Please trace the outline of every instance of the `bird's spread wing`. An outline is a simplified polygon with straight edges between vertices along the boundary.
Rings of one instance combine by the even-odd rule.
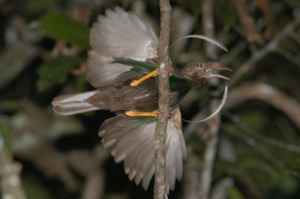
[[[140,123],[142,119],[134,119],[117,116],[105,121],[100,128],[99,135],[101,136],[104,147],[110,149],[111,153],[114,157],[116,162],[124,161],[124,168],[130,179],[135,181],[136,185],[141,183],[145,190],[147,189],[154,173],[155,169],[154,140],[155,134],[156,120],[149,121],[148,117],[144,123]],[[174,190],[176,179],[180,180],[182,176],[183,161],[186,157],[186,148],[181,128],[181,117],[179,109],[175,109],[168,122],[166,146],[166,166],[167,176],[166,176],[168,188]]]
[[[157,51],[158,41],[157,37],[150,26],[144,24],[137,16],[130,12],[126,12],[118,7],[113,10],[106,10],[106,16],[99,16],[98,21],[94,24],[90,34],[90,43],[92,48],[89,52],[87,75],[87,80],[95,87],[111,84],[116,77],[123,72],[128,71],[131,67],[112,62],[114,58],[122,57],[129,58],[141,61],[145,61],[148,59],[152,59],[157,57]]]

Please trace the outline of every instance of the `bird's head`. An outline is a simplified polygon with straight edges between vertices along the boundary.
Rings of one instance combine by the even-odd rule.
[[[190,79],[194,82],[196,86],[200,86],[208,79],[216,77],[219,78],[227,80],[231,80],[225,76],[218,74],[218,71],[222,71],[223,70],[228,71],[232,71],[232,70],[226,67],[222,67],[219,63],[215,62],[210,62],[212,63],[195,63],[189,64],[184,67],[181,72],[181,75],[186,78]]]

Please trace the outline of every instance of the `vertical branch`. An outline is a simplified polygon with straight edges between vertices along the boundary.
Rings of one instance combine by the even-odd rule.
[[[215,159],[218,138],[218,134],[220,123],[220,118],[219,114],[215,115],[209,122],[208,134],[205,148],[204,152],[203,165],[203,169],[200,181],[199,198],[204,199],[209,199],[209,193],[211,188],[212,176],[213,167]],[[215,37],[214,31],[213,12],[213,0],[203,0],[203,7],[202,11],[203,15],[203,20],[202,22],[204,34],[205,35],[211,38]],[[216,48],[209,44],[205,46],[205,52],[208,57],[215,59],[217,55]],[[211,102],[209,106],[210,113],[211,112],[216,109],[219,103],[217,99],[214,98]],[[216,78],[209,82],[210,85],[218,85],[218,79]],[[218,93],[212,93],[217,94]]]
[[[213,12],[213,0],[203,0],[202,11],[202,19],[203,31],[204,35],[214,39],[215,35],[214,31]],[[204,43],[205,46],[204,51],[205,49],[205,54],[212,59],[215,59],[217,55],[216,48],[215,46],[207,42]]]
[[[20,175],[21,166],[18,164],[13,162],[11,155],[6,148],[5,143],[2,137],[0,131],[0,186],[1,184],[0,191],[1,195],[0,198],[25,199],[26,199],[26,197],[21,184]]]
[[[169,0],[160,0],[161,24],[161,29],[159,41],[159,57],[160,61],[159,72],[159,112],[157,120],[157,124],[155,132],[155,174],[154,197],[156,199],[163,199],[166,195],[166,191],[169,189],[166,185],[166,165],[165,150],[166,134],[168,118],[169,110],[169,72],[170,66],[168,49],[170,38],[171,14],[171,8]]]

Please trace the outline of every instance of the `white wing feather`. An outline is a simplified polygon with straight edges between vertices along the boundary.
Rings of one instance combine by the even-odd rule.
[[[86,112],[88,111],[99,110],[99,108],[94,106],[91,104],[85,101],[87,99],[92,96],[97,92],[95,91],[89,91],[91,92],[87,92],[76,94],[62,95],[57,97],[53,99],[52,103],[53,109],[56,114],[64,116],[76,114]]]
[[[156,121],[151,122],[135,127],[130,128],[140,120],[136,119],[127,118],[120,116],[116,116],[116,117],[106,120],[100,128],[99,134],[102,138],[103,146],[110,149],[111,153],[114,157],[116,162],[124,161],[124,171],[129,175],[130,180],[134,180],[137,185],[141,183],[144,188],[147,189],[154,173],[155,169],[154,144]],[[177,109],[173,112],[173,116],[169,120],[167,129],[166,152],[167,182],[168,189],[174,190],[176,179],[180,180],[182,176],[183,165],[183,161],[186,157],[186,148],[181,129],[181,117],[179,109]]]
[[[130,12],[126,12],[118,6],[114,11],[110,10],[106,10],[106,16],[98,16],[98,22],[94,23],[90,36],[90,43],[92,48],[89,52],[87,76],[87,80],[95,87],[103,86],[109,84],[120,74],[130,69],[130,67],[118,64],[110,63],[115,58],[122,57],[129,58],[141,61],[145,61],[147,59],[157,57],[157,51],[158,41],[157,37],[151,28],[143,23],[137,16]]]

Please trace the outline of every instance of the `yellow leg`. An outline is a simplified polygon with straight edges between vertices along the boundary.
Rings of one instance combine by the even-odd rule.
[[[133,117],[157,117],[158,115],[158,111],[156,110],[151,112],[147,112],[131,111],[126,111],[125,114],[126,116]]]
[[[158,69],[155,69],[155,70],[140,78],[141,79],[133,80],[130,84],[130,86],[134,87],[137,86],[146,80],[152,77],[154,77],[158,75]]]

